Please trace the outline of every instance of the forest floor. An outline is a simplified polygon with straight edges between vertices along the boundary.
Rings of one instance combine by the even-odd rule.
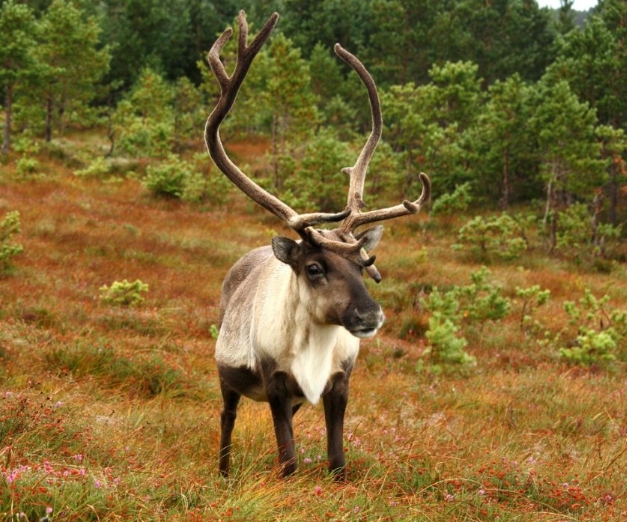
[[[454,233],[425,214],[389,223],[376,256],[383,282],[366,282],[373,296],[382,303],[388,320],[377,338],[365,341],[353,376],[345,433],[348,480],[336,484],[326,471],[324,416],[320,405],[303,407],[294,418],[299,469],[291,479],[278,478],[271,416],[267,405],[243,400],[235,429],[231,479],[225,480],[216,473],[221,401],[213,356],[221,283],[230,265],[249,249],[266,244],[276,234],[291,234],[236,192],[222,209],[154,198],[137,180],[115,176],[107,180],[76,177],[63,158],[41,157],[38,176],[17,176],[11,163],[0,165],[0,221],[7,211],[19,210],[22,232],[13,239],[25,248],[0,277],[0,520],[187,520],[532,521],[619,520],[627,515],[627,369],[621,360],[601,368],[568,366],[553,347],[544,345],[520,327],[521,307],[514,289],[536,285],[551,290],[551,301],[539,312],[547,329],[557,331],[566,320],[562,302],[581,299],[585,289],[610,297],[612,308],[627,309],[627,271],[622,264],[606,275],[534,252],[516,263],[490,265],[491,278],[513,302],[511,315],[499,322],[486,322],[476,328],[467,347],[477,364],[462,371],[430,371],[424,364],[426,314],[419,301],[432,288],[466,284],[480,265],[451,250]],[[143,304],[132,307],[111,305],[100,299],[101,287],[123,279],[149,284]]]

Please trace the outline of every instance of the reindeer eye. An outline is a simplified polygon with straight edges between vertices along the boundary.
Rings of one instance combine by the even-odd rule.
[[[317,264],[313,263],[306,266],[306,272],[309,277],[313,279],[319,277],[323,275],[323,271],[322,268]]]

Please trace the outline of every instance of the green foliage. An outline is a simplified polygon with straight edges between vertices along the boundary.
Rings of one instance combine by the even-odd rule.
[[[214,340],[217,340],[219,336],[219,329],[217,325],[215,324],[211,324],[210,328],[210,332],[211,336]]]
[[[174,138],[175,143],[178,149],[183,148],[197,138],[204,124],[205,116],[203,109],[203,99],[200,91],[187,77],[181,77],[175,82],[173,90],[173,104],[174,120],[173,124]]]
[[[589,366],[607,363],[616,359],[615,351],[616,347],[616,342],[611,331],[604,331],[584,330],[579,334],[571,347],[566,347],[560,348],[559,353],[568,363],[576,365]]]
[[[518,258],[528,247],[523,224],[528,225],[529,221],[518,221],[505,212],[497,216],[484,217],[477,216],[471,220],[458,231],[458,243],[453,247],[459,250],[467,249],[482,259],[498,259],[509,260]]]
[[[459,327],[454,324],[452,320],[444,317],[440,314],[436,313],[429,320],[429,327],[426,336],[430,343],[430,348],[424,353],[428,358],[430,363],[437,366],[444,365],[458,365],[462,366],[471,365],[476,363],[476,358],[467,353],[465,349],[468,343],[466,339],[459,336]]]
[[[193,166],[187,162],[175,156],[170,156],[168,160],[157,164],[148,166],[146,170],[146,175],[142,182],[145,187],[155,195],[178,198],[182,198],[187,185],[195,176]]]
[[[149,286],[140,280],[130,282],[125,279],[122,281],[114,281],[111,286],[103,285],[100,289],[100,300],[105,303],[114,305],[129,306],[137,306],[144,302],[144,297],[140,294],[148,292]]]
[[[351,165],[355,157],[348,145],[338,140],[336,134],[332,131],[323,129],[311,140],[307,143],[300,169],[285,180],[285,186],[291,196],[287,199],[299,209],[318,208],[324,211],[331,211],[335,212],[343,209],[345,205],[346,191],[348,176],[341,172],[342,168]]]
[[[39,167],[39,162],[36,158],[32,157],[23,157],[16,160],[15,169],[16,173],[20,176],[26,177],[36,173]]]
[[[627,58],[621,50],[620,36],[617,31],[612,31],[606,20],[600,16],[592,16],[582,29],[571,31],[558,41],[559,47],[558,57],[547,71],[551,76],[567,81],[571,89],[578,95],[581,100],[589,103],[596,108],[600,121],[607,124],[612,123],[619,119],[624,121],[627,116],[624,101],[626,91],[623,82],[615,82],[614,78],[624,69]],[[615,10],[608,6],[610,10]]]
[[[142,70],[136,83],[126,98],[118,103],[117,107],[112,117],[112,134],[121,151],[133,157],[147,156],[157,158],[166,157],[172,150],[174,142],[174,112],[171,104],[174,96],[172,88],[159,73],[147,67]]]
[[[497,321],[507,316],[511,308],[510,300],[502,296],[502,289],[488,282],[490,272],[485,266],[471,274],[471,284],[454,288],[442,293],[436,286],[427,298],[421,299],[421,304],[431,315],[426,336],[430,343],[430,347],[426,353],[433,364],[440,365],[450,363],[464,366],[476,363],[476,359],[464,351],[468,343],[466,337],[467,333],[465,327],[472,325],[481,325],[488,321]]]
[[[433,204],[431,210],[431,216],[444,215],[459,215],[466,211],[473,198],[471,194],[471,189],[472,185],[469,181],[456,186],[454,191],[451,193],[446,193],[440,196]]]
[[[178,198],[188,202],[207,202],[217,205],[224,204],[231,186],[229,179],[216,169],[211,169],[207,175],[202,174],[202,170],[208,170],[209,159],[205,152],[194,156],[193,163],[181,159],[175,155],[170,155],[167,160],[147,167],[147,173],[142,183],[153,195]]]
[[[112,168],[111,162],[106,159],[102,157],[98,157],[89,164],[86,168],[77,170],[73,173],[79,177],[93,177],[102,179],[107,177],[110,175]]]
[[[46,140],[51,141],[54,126],[62,136],[68,123],[83,123],[92,121],[92,111],[89,104],[96,97],[98,84],[108,70],[111,57],[109,48],[100,46],[100,36],[101,30],[96,17],[85,17],[83,11],[68,0],[53,0],[39,21],[38,45],[35,52],[41,68],[39,81],[35,83],[24,99],[24,103],[40,107],[40,115],[45,121],[44,131]]]
[[[550,290],[546,289],[542,290],[540,285],[534,285],[528,288],[515,287],[516,296],[522,299],[522,303],[520,319],[520,327],[527,333],[538,332],[541,327],[538,321],[533,319],[533,313],[540,307],[544,305],[548,302],[550,295]]]
[[[608,294],[600,298],[595,297],[589,289],[585,289],[584,295],[578,302],[570,301],[563,302],[563,307],[568,317],[568,325],[554,335],[547,332],[543,343],[548,344],[558,349],[560,356],[570,364],[586,366],[603,366],[619,358],[623,360],[627,360],[627,312],[611,307]]]
[[[36,43],[35,35],[36,23],[32,10],[26,5],[10,0],[2,4],[0,12],[0,91],[4,93],[3,106],[5,114],[3,125],[2,153],[8,153],[11,147],[11,140],[13,109],[14,99],[21,85],[26,85],[29,78],[35,75],[38,67],[34,54]]]
[[[597,257],[609,251],[622,240],[622,227],[612,225],[608,223],[597,223],[588,205],[581,203],[575,203],[559,214],[559,226],[556,236],[556,250],[565,253],[572,254],[575,258],[580,260],[586,257]]]
[[[436,286],[427,299],[422,299],[421,304],[431,313],[439,313],[456,321],[477,322],[483,322],[489,320],[499,320],[507,316],[511,307],[510,300],[502,296],[502,289],[487,281],[492,273],[484,266],[476,272],[470,274],[471,284],[463,286],[457,286],[443,293],[439,291]]]
[[[485,105],[473,124],[461,138],[468,162],[468,169],[476,191],[487,201],[498,201],[500,209],[506,209],[514,199],[524,199],[528,190],[538,190],[529,174],[538,168],[533,159],[536,152],[536,142],[528,127],[533,108],[532,97],[534,88],[522,81],[520,75],[516,74],[503,81],[498,81],[489,86]]]
[[[21,225],[19,211],[12,211],[7,213],[4,218],[0,223],[0,267],[1,271],[6,271],[10,266],[13,258],[23,252],[23,246],[12,241],[14,235],[21,233]]]

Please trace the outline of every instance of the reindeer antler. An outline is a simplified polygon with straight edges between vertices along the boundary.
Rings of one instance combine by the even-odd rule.
[[[205,141],[210,154],[218,168],[241,190],[253,200],[282,220],[304,239],[341,255],[352,258],[363,266],[378,283],[382,278],[374,266],[375,256],[369,257],[363,248],[366,238],[356,239],[354,233],[359,226],[418,212],[430,195],[430,180],[423,172],[419,176],[422,186],[421,196],[414,202],[406,201],[391,208],[362,212],[366,206],[363,200],[363,193],[367,168],[382,134],[382,121],[380,101],[374,81],[362,63],[352,54],[336,44],[335,53],[353,68],[367,88],[371,107],[372,131],[354,166],[342,170],[351,176],[346,209],[339,213],[321,213],[299,214],[286,204],[262,188],[247,176],[228,158],[220,138],[219,127],[234,104],[238,92],[254,59],[275,28],[279,15],[274,13],[249,45],[248,40],[248,28],[244,11],[240,11],[238,18],[239,31],[237,61],[234,71],[230,77],[220,59],[221,51],[234,32],[229,28],[217,39],[208,54],[209,64],[220,85],[221,93],[216,106],[207,120],[205,131]],[[312,227],[317,224],[343,221],[338,230],[342,242],[330,239]]]
[[[220,97],[214,109],[207,120],[205,130],[205,143],[213,160],[221,171],[241,190],[253,200],[285,222],[288,226],[303,236],[309,237],[310,233],[304,231],[309,227],[322,223],[341,221],[350,213],[349,209],[335,214],[321,213],[299,214],[290,207],[262,188],[243,173],[228,157],[224,149],[219,132],[219,127],[234,104],[237,94],[254,59],[272,32],[279,18],[278,13],[274,13],[248,46],[248,28],[244,11],[240,11],[238,18],[239,32],[237,62],[233,73],[229,77],[220,59],[220,54],[224,46],[234,33],[230,27],[216,40],[208,54],[208,62],[220,85],[221,91]]]
[[[339,57],[352,67],[367,88],[371,108],[372,130],[354,166],[342,169],[343,172],[350,175],[350,184],[347,202],[347,207],[351,212],[342,223],[339,229],[340,234],[345,241],[350,241],[355,230],[362,225],[394,218],[418,212],[423,204],[430,198],[430,180],[424,173],[420,173],[419,178],[422,184],[421,196],[414,202],[406,201],[394,207],[366,212],[361,212],[366,206],[363,200],[363,193],[368,165],[381,137],[383,124],[380,103],[375,82],[360,60],[343,48],[340,44],[336,44],[334,50]],[[373,279],[378,282],[382,279],[374,264],[374,256],[369,258],[365,250],[360,250],[360,257],[366,264],[366,269]]]

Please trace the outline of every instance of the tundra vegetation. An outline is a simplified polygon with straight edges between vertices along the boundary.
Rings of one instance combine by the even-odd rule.
[[[0,518],[10,520],[235,520],[264,518],[282,520],[616,520],[626,515],[627,431],[627,273],[625,264],[627,84],[619,79],[627,66],[627,7],[623,0],[602,0],[584,23],[567,5],[557,12],[539,9],[533,0],[436,2],[393,0],[229,2],[89,2],[0,0],[0,88],[3,126],[0,185]],[[413,195],[420,170],[431,176],[434,213],[390,224],[378,254],[384,283],[367,282],[372,297],[381,303],[388,319],[376,338],[363,342],[353,377],[345,428],[348,478],[336,484],[327,472],[323,410],[309,406],[294,418],[299,469],[289,480],[278,479],[271,417],[266,407],[250,402],[240,405],[229,480],[217,475],[220,395],[214,358],[221,281],[235,259],[289,230],[234,192],[203,151],[201,128],[218,91],[202,56],[241,6],[247,10],[253,33],[274,9],[282,14],[279,30],[260,53],[238,98],[238,109],[221,129],[225,147],[265,187],[299,210],[342,211],[347,178],[339,171],[352,163],[370,124],[357,79],[330,54],[336,41],[359,56],[380,86],[385,129],[367,176],[367,201],[374,209]],[[127,289],[134,299],[118,301]]]

